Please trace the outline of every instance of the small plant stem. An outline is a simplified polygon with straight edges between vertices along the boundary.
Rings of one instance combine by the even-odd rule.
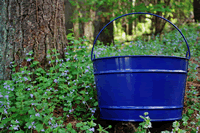
[[[85,102],[88,108],[89,110],[89,104],[88,106],[87,102]]]
[[[21,107],[23,111],[23,101],[21,99]]]
[[[9,115],[5,114],[7,118],[9,117],[7,116]]]

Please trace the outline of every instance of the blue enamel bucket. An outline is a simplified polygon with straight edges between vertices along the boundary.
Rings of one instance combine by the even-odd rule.
[[[154,14],[138,12],[139,13],[131,13],[120,16],[111,21],[105,26],[101,30],[94,41],[93,46],[91,53],[91,59],[93,62],[94,73],[99,105],[100,111],[100,118],[109,120],[124,121],[142,121],[144,120],[138,116],[144,115],[144,112],[148,112],[150,117],[151,121],[171,121],[178,120],[182,118],[182,113],[184,102],[184,98],[188,66],[188,62],[190,58],[190,51],[189,46],[186,39],[180,30],[172,23],[168,20],[160,16]],[[95,58],[95,54],[93,57],[93,52],[94,46],[101,32],[111,23],[117,19],[131,14],[146,14],[155,16],[165,20],[175,27],[180,33],[184,39],[188,49],[186,57],[166,56],[143,55],[121,56],[106,57],[100,58]]]

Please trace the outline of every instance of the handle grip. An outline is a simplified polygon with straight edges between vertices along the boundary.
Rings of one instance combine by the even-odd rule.
[[[186,58],[189,59],[190,59],[190,49],[187,41],[183,34],[180,30],[179,28],[178,30],[178,27],[173,24],[173,23],[166,19],[158,15],[150,13],[136,12],[138,13],[131,13],[125,14],[114,19],[105,25],[101,30],[94,41],[91,53],[91,60],[93,61],[95,59],[95,55],[94,54],[94,59],[93,58],[93,54],[94,46],[98,38],[101,33],[109,24],[118,19],[125,16],[136,14],[146,14],[155,16],[160,18],[163,19],[168,22],[176,28],[182,36],[183,37],[185,42],[187,46],[188,51],[186,53]]]

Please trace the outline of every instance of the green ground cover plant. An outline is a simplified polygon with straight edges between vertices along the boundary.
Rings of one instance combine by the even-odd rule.
[[[92,62],[90,59],[91,44],[85,38],[81,38],[76,41],[72,35],[68,35],[68,38],[74,46],[67,47],[64,60],[59,58],[59,54],[55,49],[52,51],[48,51],[47,59],[49,67],[45,69],[41,67],[40,62],[36,61],[32,56],[33,52],[27,53],[26,61],[31,64],[29,69],[27,66],[20,69],[20,71],[12,75],[12,80],[0,81],[0,132],[4,133],[8,132],[25,133],[35,132],[56,133],[68,133],[84,132],[88,133],[97,132],[108,132],[107,129],[112,126],[104,127],[93,121],[97,119],[94,115],[98,107],[97,94],[94,79]],[[187,49],[183,39],[179,33],[175,31],[173,31],[164,35],[161,40],[157,37],[149,41],[139,40],[128,43],[124,43],[117,41],[110,46],[97,45],[94,52],[97,58],[102,57],[132,55],[165,55],[186,57],[185,56]],[[175,121],[173,124],[173,131],[163,131],[163,133],[172,132],[176,132],[180,133],[189,131],[194,133],[199,131],[200,121],[200,100],[199,91],[194,85],[186,92],[187,96],[187,110],[181,121]],[[190,62],[189,66],[188,81],[195,81],[196,83],[200,83],[199,79],[197,75],[200,62],[200,42],[196,41],[200,31],[199,27],[191,26],[186,26],[181,29],[187,39],[191,49],[191,54],[195,62]],[[137,132],[140,133],[145,133],[150,130],[147,128],[152,128],[150,118],[146,116],[149,114],[145,113],[143,118],[144,122],[139,125]],[[14,72],[16,66],[14,62],[11,62],[12,69]]]

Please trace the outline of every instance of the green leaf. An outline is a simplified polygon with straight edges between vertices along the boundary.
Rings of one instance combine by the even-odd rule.
[[[4,112],[3,108],[0,108],[0,112],[3,113]]]
[[[144,114],[145,116],[148,115],[148,112],[145,112]]]
[[[13,120],[11,120],[11,123],[13,124],[17,123]]]
[[[188,114],[190,115],[194,113],[194,110],[188,109]]]
[[[187,116],[183,116],[182,120],[185,121],[189,120],[189,117]]]
[[[78,93],[85,94],[85,91],[81,91]]]
[[[90,128],[89,126],[84,126],[79,129],[83,130],[86,130]]]
[[[41,124],[37,124],[36,126],[36,130],[39,132],[43,129],[43,125]]]
[[[103,128],[99,123],[98,126],[99,124],[99,129],[102,130]]]
[[[86,133],[94,133],[92,131],[86,130]]]
[[[79,100],[82,100],[82,97],[80,96],[75,99]]]
[[[64,68],[59,68],[59,72],[60,70],[61,72],[65,70]]]
[[[61,129],[59,129],[58,132],[61,133],[66,133],[65,129],[63,128]]]
[[[37,109],[39,109],[39,110],[43,108],[40,104],[39,106],[38,104]]]
[[[28,127],[32,125],[31,122],[27,122],[25,125]]]
[[[69,111],[69,109],[65,107],[62,109],[65,111]]]
[[[199,125],[200,127],[200,121],[199,121],[196,123],[198,127]]]
[[[95,101],[94,106],[97,106],[98,104],[98,102],[96,102]]]
[[[35,83],[37,83],[37,81],[32,81],[34,82],[30,82],[34,84]]]
[[[60,53],[56,53],[55,56],[61,55],[60,54]]]
[[[11,117],[13,119],[15,119],[18,115],[18,113],[14,113]]]
[[[72,133],[77,133],[72,127],[71,132]]]
[[[37,69],[35,70],[42,73],[47,73],[41,68],[39,68]]]
[[[89,121],[89,125],[93,127],[96,126],[96,122],[95,124],[93,121],[92,119],[90,123]]]
[[[36,65],[40,62],[37,61],[33,61],[33,65]]]
[[[161,133],[171,133],[168,131],[161,131]]]
[[[24,133],[24,131],[20,130],[21,131],[17,131],[14,133]]]
[[[29,110],[29,112],[28,110],[29,114],[35,114],[35,110]]]
[[[67,128],[72,128],[72,124],[70,122],[67,126]]]
[[[37,76],[42,76],[41,75],[40,73],[36,73]],[[41,77],[37,78],[39,79]]]
[[[180,133],[186,133],[186,131],[181,129]],[[196,133],[195,131],[194,133]],[[191,133],[192,133],[192,132],[191,131]]]
[[[78,123],[77,122],[76,127],[80,127],[84,125],[82,123]]]
[[[180,123],[178,121],[174,121],[176,122],[173,122],[173,127],[175,128],[180,126]]]

